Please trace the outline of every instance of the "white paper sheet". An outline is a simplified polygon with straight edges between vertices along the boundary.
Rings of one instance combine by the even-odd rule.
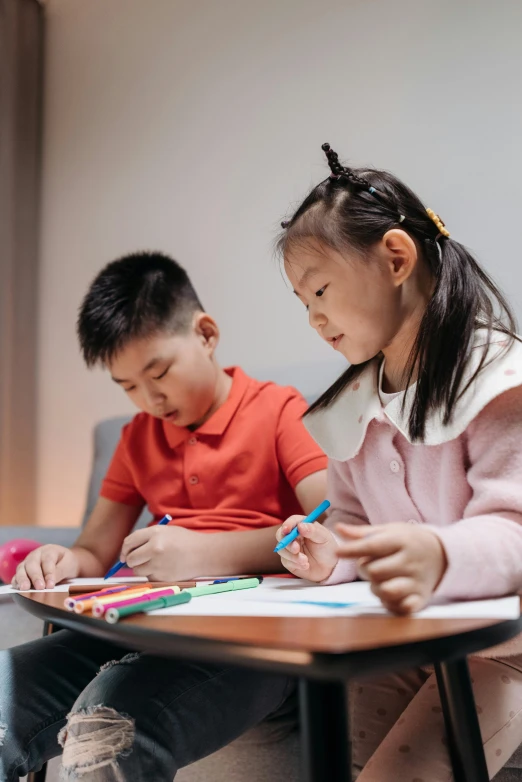
[[[153,615],[206,616],[210,615],[225,616],[321,617],[383,615],[389,614],[371,592],[368,582],[359,582],[329,586],[318,586],[305,581],[273,578],[267,578],[258,588],[227,592],[193,598],[190,603],[152,612]],[[431,605],[414,616],[418,618],[481,618],[514,619],[520,616],[520,600],[517,596],[496,599]],[[328,607],[328,603],[337,605]]]
[[[37,590],[35,589],[26,590],[29,592],[68,592],[69,586],[86,584],[111,586],[123,583],[140,583],[148,581],[143,577],[139,577],[123,578],[115,577],[106,580],[102,578],[81,578],[73,579],[58,585],[52,589]],[[10,595],[20,592],[9,585],[0,586],[0,595]]]

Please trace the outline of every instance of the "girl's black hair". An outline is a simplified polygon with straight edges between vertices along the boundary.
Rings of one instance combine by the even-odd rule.
[[[276,245],[283,257],[288,257],[312,240],[342,253],[353,249],[368,260],[371,255],[371,249],[389,229],[400,227],[418,242],[435,281],[435,289],[426,309],[405,370],[406,388],[410,385],[415,372],[417,376],[416,390],[409,419],[409,434],[413,441],[423,441],[427,416],[432,410],[443,408],[443,423],[449,423],[457,401],[485,366],[490,334],[496,329],[508,336],[506,348],[516,339],[516,320],[506,300],[495,284],[463,245],[449,237],[442,221],[435,222],[417,196],[390,172],[373,169],[351,169],[340,164],[336,153],[323,144],[332,175],[313,189],[288,221],[282,223],[283,231]],[[360,374],[369,362],[350,366],[308,410],[325,409]],[[477,369],[463,387],[463,378],[473,347],[475,331],[479,326],[488,332]]]

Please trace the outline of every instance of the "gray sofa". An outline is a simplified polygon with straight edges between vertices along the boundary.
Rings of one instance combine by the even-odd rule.
[[[300,779],[299,764],[299,736],[296,703],[294,699],[279,713],[250,731],[222,750],[180,771],[175,782],[296,782]],[[122,425],[129,419],[122,417],[103,421],[95,427],[93,467],[90,478],[84,520],[88,517],[98,495],[100,484],[117,442]],[[38,637],[42,634],[42,623],[16,606],[9,598],[0,598],[0,649],[8,648]],[[0,527],[0,545],[15,537],[26,537],[44,543],[52,542],[67,546],[72,544],[78,534],[78,528]],[[495,778],[495,782],[522,782],[522,753],[519,749],[506,766]],[[48,770],[47,782],[58,782],[58,763],[52,762]],[[149,516],[145,511],[137,523],[141,526],[147,523]]]

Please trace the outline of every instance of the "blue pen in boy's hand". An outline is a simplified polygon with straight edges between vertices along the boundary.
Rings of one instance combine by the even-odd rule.
[[[307,517],[302,520],[302,523],[311,523],[317,520],[330,506],[330,502],[326,499],[310,513]],[[280,542],[275,546],[274,552],[278,552],[286,547],[298,537],[299,533],[297,525],[292,530],[292,531],[282,538]]]
[[[126,563],[119,561],[106,573],[103,580],[113,577],[121,568],[125,566]],[[158,526],[167,524],[172,521],[172,517],[168,514],[167,514],[158,522]]]

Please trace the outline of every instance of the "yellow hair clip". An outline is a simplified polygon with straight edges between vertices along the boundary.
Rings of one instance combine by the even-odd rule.
[[[429,217],[435,224],[440,234],[445,237],[448,238],[450,235],[449,231],[445,228],[445,224],[437,214],[431,209],[427,207],[426,211]]]

